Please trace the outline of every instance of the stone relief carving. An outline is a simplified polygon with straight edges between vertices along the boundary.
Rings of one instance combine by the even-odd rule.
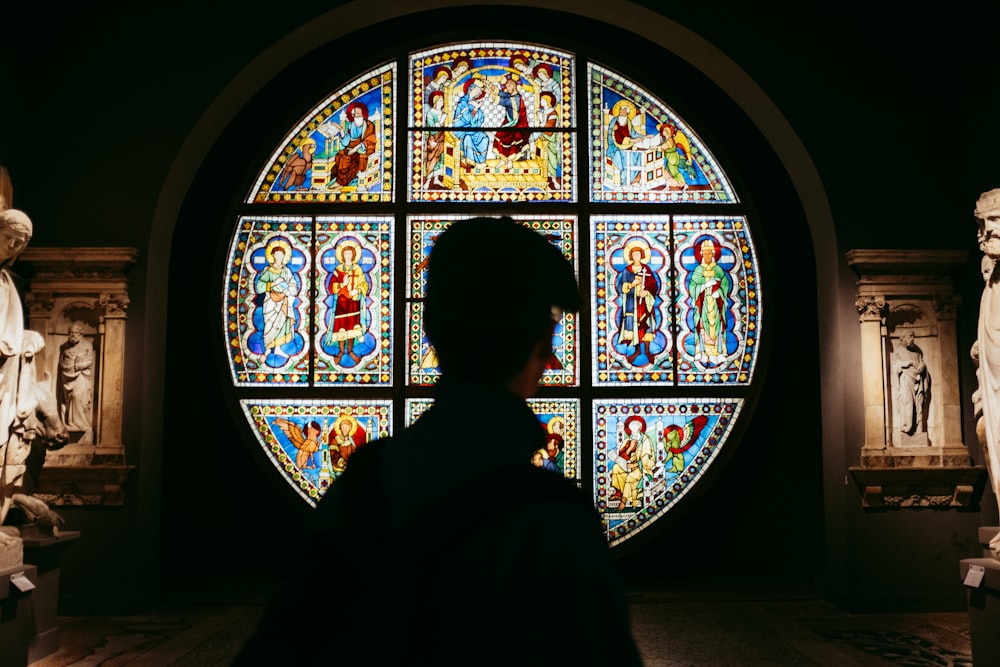
[[[1000,276],[996,266],[1000,256],[1000,188],[981,193],[973,212],[978,224],[977,238],[980,249],[984,254],[981,260],[981,271],[984,281],[984,289],[981,297],[977,339],[973,346],[972,356],[977,365],[977,378],[980,385],[972,398],[977,415],[977,435],[984,451],[990,478],[997,500],[1000,505],[1000,419]],[[1000,533],[990,541],[990,549],[995,559],[1000,560]]]

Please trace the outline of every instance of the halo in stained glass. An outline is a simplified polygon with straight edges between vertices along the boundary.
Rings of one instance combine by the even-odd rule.
[[[591,315],[595,350],[592,359],[594,385],[673,385],[674,342],[672,334],[670,301],[674,273],[671,269],[671,246],[669,216],[593,216],[591,224],[591,255],[593,282]]]
[[[545,430],[546,446],[532,455],[532,463],[540,467],[545,467],[574,481],[579,485],[581,481],[581,473],[579,464],[581,444],[579,435],[580,403],[579,399],[531,398],[526,401],[538,418],[541,426]],[[411,425],[434,404],[434,398],[413,398],[406,400],[405,406],[407,426]]]
[[[717,456],[743,406],[743,400],[736,398],[688,398],[684,399],[596,399],[593,404],[594,460],[593,486],[595,502],[602,519],[609,542],[613,546],[633,536],[670,510],[699,480]]]
[[[426,272],[431,250],[436,239],[453,221],[466,219],[470,216],[411,216],[408,220],[407,279],[407,297],[411,300],[424,298],[426,285]],[[579,385],[578,360],[578,313],[565,313],[553,333],[553,354],[542,376],[541,384],[547,386],[575,386]],[[435,355],[423,331],[421,303],[413,303],[410,310],[409,337],[409,364],[408,383],[415,385],[432,385],[440,373]],[[576,219],[571,216],[530,216],[518,215],[511,218],[538,233],[558,248],[574,267],[574,271],[578,276]],[[531,288],[531,267],[519,267],[515,258],[511,258],[511,275],[523,277],[513,279],[505,278],[513,290]],[[476,262],[474,256],[470,260],[470,268],[474,269]],[[474,313],[470,311],[470,323],[474,323]]]
[[[745,218],[736,216],[721,217],[677,216],[673,220],[677,284],[675,307],[678,315],[678,382],[684,384],[749,384],[756,361],[762,311],[756,255]]]
[[[390,385],[392,376],[393,300],[392,264],[393,250],[392,217],[353,216],[349,217],[319,217],[316,221],[316,295],[315,300],[316,340],[314,380],[316,385]]]
[[[228,254],[225,296],[227,355],[234,385],[250,386],[309,383],[308,332],[309,293],[312,280],[312,223],[310,218],[282,217],[241,217]]]
[[[648,92],[610,70],[591,63],[588,67],[590,116],[591,198],[593,202],[694,202],[732,203],[738,201],[729,180],[693,130],[668,106]]]
[[[313,107],[285,137],[258,177],[248,197],[247,203],[346,203],[394,201],[393,174],[395,146],[393,121],[394,107],[395,63],[369,71],[330,95]]]
[[[509,201],[562,202],[575,201],[575,142],[574,60],[571,54],[532,44],[491,42],[468,44],[455,44],[410,54],[409,128],[409,201],[505,202]]]
[[[239,401],[243,412],[266,455],[282,476],[299,495],[314,506],[342,473],[353,451],[371,441],[391,434],[391,401],[365,400],[344,401],[296,400],[243,400]]]

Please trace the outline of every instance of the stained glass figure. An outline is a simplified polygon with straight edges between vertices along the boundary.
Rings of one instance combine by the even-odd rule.
[[[452,221],[469,218],[465,216],[414,217],[408,219],[409,236],[407,258],[407,294],[409,299],[423,299],[426,287],[426,270],[433,243]],[[577,313],[566,313],[556,326],[553,336],[553,352],[540,383],[547,386],[576,386],[579,382],[577,367],[578,336],[577,327]],[[412,303],[410,311],[409,340],[409,367],[408,382],[412,385],[432,385],[440,374],[435,352],[424,334],[421,303]],[[511,216],[516,220],[544,236],[554,245],[577,267],[576,218],[561,216]],[[503,278],[515,289],[531,289],[531,268],[518,266],[517,257],[511,257],[511,274]],[[476,265],[475,257],[469,257],[470,272],[474,274]],[[470,321],[470,335],[474,335],[474,322]],[[496,277],[482,277],[488,281]]]
[[[326,98],[310,110],[285,138],[258,177],[248,199],[248,203],[347,202],[393,202],[392,169],[394,160],[393,115],[395,64],[390,64],[366,73]]]
[[[244,400],[240,401],[241,408],[252,426],[258,441],[271,461],[291,486],[314,507],[328,489],[343,472],[352,453],[372,440],[391,435],[391,401],[363,400],[349,401],[289,400]]]
[[[574,60],[570,54],[534,45],[505,43],[456,44],[410,55],[409,136],[410,201],[570,201],[574,200],[575,154]]]
[[[592,256],[594,281],[592,314],[596,352],[593,356],[594,384],[669,384],[673,382],[673,347],[668,306],[672,284],[669,217],[665,216],[617,216],[592,218]]]
[[[279,383],[308,383],[307,326],[306,317],[312,266],[311,260],[312,222],[305,218],[260,218],[244,217],[230,247],[225,299],[227,316],[226,320],[229,362],[235,385],[246,386]]]
[[[675,264],[678,268],[677,275],[676,308],[679,315],[678,382],[685,383],[749,384],[757,355],[757,335],[761,314],[761,302],[755,253],[745,218],[677,216],[674,220]]]
[[[591,106],[590,113],[591,197],[594,202],[735,202],[736,198],[729,181],[695,133],[669,107],[649,93],[610,70],[592,64],[588,66]]]
[[[317,385],[340,384],[387,385],[391,383],[392,361],[392,252],[393,246],[392,219],[387,217],[321,217],[316,220],[317,288],[315,315],[317,324],[314,380]]]
[[[531,398],[526,401],[538,417],[541,425],[545,432],[545,446],[532,454],[531,461],[534,465],[547,468],[580,484],[581,474],[579,466],[580,454],[579,422],[580,404],[579,399],[565,399]],[[409,427],[433,404],[433,399],[427,398],[406,399],[406,422]]]
[[[609,542],[612,546],[648,527],[655,519],[664,514],[696,483],[716,457],[743,405],[742,399],[725,398],[705,399],[640,399],[635,401],[598,399],[593,404],[594,444],[594,491],[596,504],[606,528]]]

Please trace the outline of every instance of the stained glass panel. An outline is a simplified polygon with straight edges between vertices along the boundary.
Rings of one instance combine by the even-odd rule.
[[[456,44],[410,55],[409,134],[409,201],[573,201],[575,197],[575,135],[574,62],[570,54],[535,45],[499,43]]]
[[[391,435],[391,401],[364,400],[342,401],[294,400],[240,400],[241,408],[251,425],[258,441],[272,463],[285,479],[306,501],[315,506],[327,489],[342,473],[353,451],[373,440]]]
[[[734,398],[704,399],[685,399],[595,400],[593,408],[594,440],[594,491],[596,504],[605,526],[610,545],[614,546],[649,526],[678,502],[701,477],[716,457],[742,408],[743,400]]]
[[[450,223],[469,216],[438,216],[434,217],[412,217],[408,219],[407,296],[411,299],[422,299],[426,289],[426,269],[430,252],[434,242]],[[575,386],[579,384],[577,359],[578,341],[578,314],[567,313],[557,325],[553,337],[553,354],[540,382],[547,386]],[[423,331],[422,311],[419,303],[413,303],[410,310],[409,333],[409,366],[408,383],[414,385],[432,385],[439,374],[436,357]],[[575,218],[568,216],[511,216],[514,220],[543,235],[570,260],[578,274],[576,230]],[[514,281],[512,288],[530,289],[530,274],[519,287]],[[470,268],[476,266],[475,257],[469,257]],[[516,258],[512,258],[511,269],[517,269]]]
[[[389,64],[365,74],[333,93],[311,109],[283,140],[258,177],[248,199],[248,203],[351,202],[394,202],[392,182],[395,143],[393,135],[395,64]]]
[[[314,377],[316,385],[387,385],[391,383],[392,363],[392,299],[393,291],[392,274],[393,248],[392,217],[319,217],[316,223],[317,288],[315,305],[316,329],[316,353]]]
[[[673,384],[673,344],[669,304],[672,285],[670,229],[668,216],[596,216],[592,219],[591,260],[593,264],[592,318],[595,352],[592,357],[593,379],[595,385]]]
[[[308,383],[309,361],[307,352],[309,289],[312,282],[312,224],[309,218],[290,218],[242,217],[228,254],[225,298],[227,351],[232,377],[237,386]]]
[[[607,69],[593,64],[588,66],[590,111],[591,197],[594,202],[736,202],[736,197],[727,178],[693,130],[680,119],[671,108],[646,91]]]
[[[677,216],[674,220],[675,261],[679,288],[676,293],[676,306],[680,333],[678,349],[678,378],[681,383],[745,384],[750,382],[756,356],[761,307],[756,258],[745,218]]]
[[[539,418],[540,423],[546,434],[546,446],[535,453],[532,457],[532,463],[540,467],[546,467],[580,484],[581,474],[579,465],[581,444],[579,433],[579,423],[580,403],[578,399],[563,399],[533,398],[526,401]],[[424,398],[406,400],[406,425],[412,425],[433,403],[433,399]]]

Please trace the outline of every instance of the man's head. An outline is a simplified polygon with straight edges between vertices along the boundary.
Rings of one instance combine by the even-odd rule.
[[[430,254],[425,304],[425,330],[436,351],[444,377],[462,381],[505,386],[531,363],[538,363],[541,354],[541,368],[551,355],[551,336],[561,311],[577,312],[582,304],[572,264],[544,237],[509,218],[483,218],[454,222],[437,240]]]
[[[7,209],[0,212],[0,260],[12,260],[16,258],[23,252],[32,236],[33,228],[31,220],[24,212],[17,209]]]
[[[83,329],[82,324],[78,322],[73,322],[69,328],[68,338],[70,342],[75,343],[79,342],[82,338],[83,334]]]

